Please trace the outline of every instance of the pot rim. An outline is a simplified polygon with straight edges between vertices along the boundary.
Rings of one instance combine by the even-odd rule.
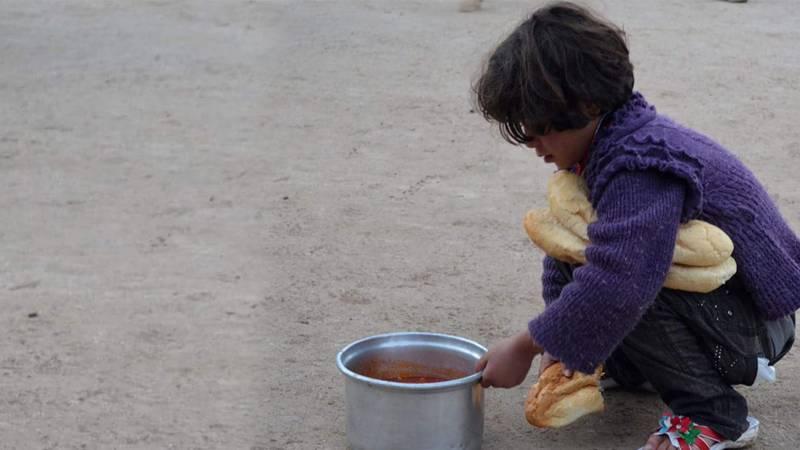
[[[347,378],[373,386],[412,392],[447,390],[473,384],[479,381],[482,376],[482,371],[476,372],[464,377],[440,382],[428,383],[403,383],[370,378],[355,372],[346,367],[343,361],[343,356],[353,347],[368,341],[384,338],[407,336],[424,336],[442,338],[458,341],[473,347],[485,354],[488,350],[483,346],[469,339],[457,336],[440,333],[427,332],[403,331],[397,332],[380,334],[366,337],[353,342],[344,347],[337,355],[336,359],[337,367]]]

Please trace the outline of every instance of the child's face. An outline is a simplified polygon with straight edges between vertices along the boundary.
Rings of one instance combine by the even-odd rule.
[[[536,154],[540,157],[544,158],[545,163],[552,163],[556,165],[558,169],[567,169],[571,168],[583,160],[590,147],[599,118],[595,118],[584,127],[580,129],[575,129],[560,131],[552,130],[542,135],[535,135],[525,146],[535,150]]]

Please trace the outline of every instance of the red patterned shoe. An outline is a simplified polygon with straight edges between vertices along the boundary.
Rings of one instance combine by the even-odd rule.
[[[672,446],[681,450],[718,450],[747,447],[753,443],[758,435],[759,421],[751,416],[747,418],[749,425],[748,429],[735,441],[727,440],[707,426],[699,425],[691,421],[688,417],[680,416],[674,416],[666,413],[660,420],[661,428],[653,434],[658,435],[664,435],[668,437]],[[643,446],[638,450],[644,450]]]

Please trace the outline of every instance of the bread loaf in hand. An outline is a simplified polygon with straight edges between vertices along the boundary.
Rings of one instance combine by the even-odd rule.
[[[534,426],[544,428],[558,428],[569,424],[586,415],[604,410],[604,401],[599,388],[599,381],[601,374],[600,368],[592,375],[576,372],[569,378],[563,375],[564,366],[559,362],[551,365],[542,373],[537,382],[530,388],[525,404],[525,415],[528,422]]]

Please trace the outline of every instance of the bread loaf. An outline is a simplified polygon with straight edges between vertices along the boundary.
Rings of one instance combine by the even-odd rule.
[[[561,261],[571,264],[586,264],[585,250],[590,243],[581,239],[563,226],[545,209],[528,211],[524,220],[524,227],[531,241],[549,255]],[[690,292],[697,292],[706,293],[714,290],[729,280],[736,272],[737,267],[734,259],[729,257],[721,263],[707,267],[696,267],[673,263],[669,268],[663,287]]]
[[[560,224],[548,209],[530,210],[526,215],[523,224],[530,239],[547,254],[561,261],[573,264],[582,264],[586,263],[585,252],[588,243]]]
[[[588,226],[596,220],[596,215],[588,199],[588,191],[584,180],[577,175],[568,171],[562,170],[555,173],[548,182],[548,202],[552,216],[569,231],[585,241],[589,241]],[[673,259],[674,263],[686,266],[705,267],[716,266],[724,262],[733,254],[733,242],[721,229],[704,221],[692,220],[679,227]]]
[[[591,375],[575,372],[569,379],[563,375],[564,366],[560,362],[551,365],[542,373],[537,382],[530,388],[525,404],[525,415],[528,422],[533,426],[545,428],[558,428],[569,424],[586,415],[604,410],[604,403],[602,395],[599,389],[600,369]]]
[[[588,242],[588,225],[596,220],[596,215],[588,199],[588,190],[583,179],[575,174],[561,169],[552,175],[548,183],[548,202],[551,212],[563,226],[582,239]]]
[[[692,220],[680,226],[677,236],[673,260],[674,263],[687,266],[704,267],[716,266],[729,259],[733,251],[733,241],[719,228],[706,222],[697,220]]]
[[[708,267],[694,267],[677,264],[671,264],[664,283],[664,287],[679,290],[691,292],[708,293],[718,288],[727,282],[737,272],[737,266],[735,261],[732,257],[728,257],[724,262],[714,266]]]
[[[588,198],[588,192],[584,180],[573,173],[561,170],[555,173],[548,182],[548,199],[549,209],[533,210],[526,214],[523,224],[530,239],[547,254],[561,261],[573,264],[586,264],[585,250],[589,244],[588,227],[597,218]],[[736,273],[737,268],[732,256],[733,242],[721,229],[704,221],[692,220],[679,226],[673,257],[673,263],[669,269],[664,285],[668,288],[686,291],[706,293],[718,288]]]

